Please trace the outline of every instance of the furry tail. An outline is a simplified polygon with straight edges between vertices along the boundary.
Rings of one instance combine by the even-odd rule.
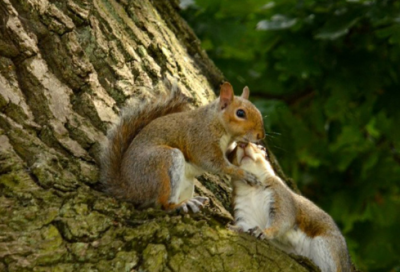
[[[171,93],[168,95],[162,95],[154,101],[145,101],[127,105],[123,110],[119,122],[113,128],[109,129],[107,137],[109,139],[103,149],[101,157],[101,164],[100,181],[105,190],[112,194],[117,191],[124,190],[124,186],[123,182],[120,178],[120,168],[123,157],[131,142],[145,126],[155,119],[172,113],[185,111],[189,109],[191,99],[184,95],[176,85],[171,87]]]

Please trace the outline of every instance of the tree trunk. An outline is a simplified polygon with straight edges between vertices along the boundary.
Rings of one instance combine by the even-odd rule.
[[[302,264],[264,241],[258,241],[249,235],[233,233],[225,228],[231,217],[229,211],[229,182],[207,175],[196,185],[196,192],[211,197],[210,206],[198,215],[183,215],[152,209],[141,211],[135,210],[130,203],[118,201],[99,190],[97,157],[108,127],[118,119],[119,110],[128,99],[139,99],[143,96],[154,95],[164,89],[163,78],[179,78],[179,84],[186,94],[194,97],[196,106],[205,104],[216,97],[213,91],[224,77],[200,48],[198,39],[177,12],[177,2],[164,0],[153,1],[103,0],[0,0],[0,243],[0,271],[308,271],[314,269],[306,261]]]

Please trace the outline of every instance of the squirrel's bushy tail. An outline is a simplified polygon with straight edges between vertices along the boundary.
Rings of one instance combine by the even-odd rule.
[[[160,95],[155,101],[149,100],[132,104],[128,104],[123,110],[119,122],[113,128],[109,129],[107,136],[108,140],[102,151],[101,158],[101,165],[100,180],[104,190],[113,194],[114,189],[120,190],[125,187],[120,177],[120,171],[121,164],[124,154],[132,141],[141,130],[153,120],[172,113],[184,111],[189,109],[191,99],[184,95],[177,86],[172,86],[170,95]]]

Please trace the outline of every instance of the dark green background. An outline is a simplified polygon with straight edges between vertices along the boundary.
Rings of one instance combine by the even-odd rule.
[[[400,1],[351,1],[279,0],[274,1],[262,0],[186,0],[181,2],[182,13],[202,41],[203,47],[239,93],[246,84],[250,87],[252,99],[264,114],[269,144],[287,174],[295,179],[303,193],[332,215],[346,237],[353,261],[361,271],[400,271],[400,102]]]

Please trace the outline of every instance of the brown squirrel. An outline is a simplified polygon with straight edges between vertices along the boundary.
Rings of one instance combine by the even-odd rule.
[[[286,252],[304,256],[310,259],[324,272],[345,272],[352,271],[350,259],[345,240],[332,218],[326,213],[309,200],[293,192],[275,173],[268,160],[265,149],[252,143],[238,143],[237,147],[229,156],[233,163],[243,169],[255,174],[261,182],[262,186],[255,186],[251,187],[239,180],[233,180],[234,193],[233,197],[235,224],[231,229],[247,232],[261,239],[267,239]]]
[[[249,90],[246,86],[240,98],[234,95],[233,89],[230,83],[226,82],[221,85],[219,98],[207,105],[193,110],[187,110],[190,103],[177,87],[173,87],[169,97],[162,97],[154,103],[125,108],[119,123],[108,132],[108,143],[102,155],[101,166],[101,180],[107,191],[116,197],[130,201],[142,208],[152,205],[160,205],[167,210],[180,209],[187,213],[190,208],[193,212],[198,212],[208,199],[204,197],[193,197],[194,189],[194,178],[206,171],[216,174],[226,174],[236,179],[253,185],[259,182],[255,176],[231,164],[226,157],[226,153],[229,146],[236,141],[254,142],[263,139],[265,135],[262,116],[255,106],[248,100]]]

